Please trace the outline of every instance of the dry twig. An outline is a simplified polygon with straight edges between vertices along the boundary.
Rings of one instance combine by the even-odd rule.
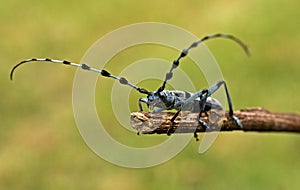
[[[216,110],[212,110],[207,113],[202,115],[201,119],[207,122],[211,127],[206,131],[231,131],[235,130],[250,131],[282,132],[300,132],[300,115],[296,114],[282,113],[274,113],[265,109],[261,108],[248,108],[250,109],[245,109],[234,112],[234,115],[239,118],[243,125],[243,128],[240,128],[229,116],[227,112],[223,111]],[[131,114],[131,123],[132,127],[140,133],[147,134],[159,134],[166,133],[170,125],[170,120],[175,113],[169,112],[156,113],[142,112],[135,112]],[[198,114],[196,113],[180,113],[176,119],[171,133],[186,133],[193,132],[197,129],[197,132],[203,132],[206,130],[198,124],[197,120]]]

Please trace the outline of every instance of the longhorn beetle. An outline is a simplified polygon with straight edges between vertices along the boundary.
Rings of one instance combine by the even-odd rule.
[[[210,97],[213,93],[219,89],[222,85],[224,86],[228,104],[229,108],[229,115],[236,123],[236,124],[242,128],[242,124],[238,118],[233,114],[233,110],[232,103],[227,86],[225,81],[221,80],[212,86],[208,89],[204,89],[194,93],[184,91],[172,90],[165,90],[166,85],[167,81],[173,77],[173,70],[179,66],[180,60],[188,54],[189,50],[196,47],[201,43],[207,40],[217,38],[224,38],[232,40],[239,44],[243,49],[247,55],[250,55],[248,48],[241,40],[234,36],[229,34],[217,33],[219,34],[209,35],[204,37],[193,43],[182,51],[180,55],[173,62],[173,63],[162,84],[156,91],[149,91],[144,88],[141,88],[131,83],[123,77],[116,76],[112,74],[105,70],[100,70],[89,66],[83,63],[74,63],[69,61],[63,60],[58,60],[46,58],[34,58],[25,60],[21,62],[14,66],[10,74],[10,79],[13,80],[13,74],[16,68],[25,63],[30,62],[38,61],[45,62],[50,62],[68,65],[82,68],[82,69],[99,73],[103,76],[112,78],[119,81],[121,84],[129,86],[136,90],[140,93],[148,95],[147,97],[141,98],[138,101],[140,111],[143,111],[142,107],[142,103],[145,103],[149,109],[155,112],[159,112],[165,110],[170,110],[175,109],[177,111],[171,119],[171,124],[167,132],[169,136],[173,130],[174,121],[181,111],[187,111],[199,113],[198,117],[198,121],[200,125],[206,128],[209,128],[208,124],[200,119],[201,113],[208,111],[212,109],[217,109],[221,110],[222,106],[219,101],[215,99]],[[195,129],[194,136],[198,142],[198,137]]]

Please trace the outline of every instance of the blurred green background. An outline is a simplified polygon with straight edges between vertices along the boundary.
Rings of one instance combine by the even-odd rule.
[[[223,1],[219,0],[201,1],[192,0],[167,2],[159,1],[96,1],[91,0],[81,1],[32,1],[1,0],[0,12],[1,26],[0,55],[1,59],[0,78],[1,91],[0,110],[1,131],[0,136],[0,189],[142,189],[300,189],[300,171],[299,152],[300,140],[298,134],[251,133],[233,132],[220,134],[213,146],[204,154],[198,154],[199,142],[191,141],[187,147],[173,159],[159,166],[143,169],[129,169],[113,165],[102,159],[90,150],[80,135],[75,123],[72,110],[72,85],[75,69],[53,64],[29,64],[18,70],[14,81],[9,81],[9,73],[12,67],[21,60],[33,57],[48,57],[79,61],[90,46],[103,35],[120,27],[134,23],[151,21],[169,23],[183,28],[200,37],[217,32],[224,32],[237,35],[249,45],[252,55],[249,59],[234,45],[220,41],[208,42],[207,46],[211,49],[220,64],[224,76],[229,86],[235,109],[259,106],[275,111],[300,113],[300,91],[299,87],[300,55],[300,0],[281,1],[277,0],[271,1]],[[138,136],[131,132],[124,132],[115,120],[110,124],[116,128],[108,130],[119,140],[145,144],[152,139],[159,142],[168,138],[164,136]],[[168,54],[150,47],[153,56],[157,53],[172,61],[179,53],[174,51]],[[133,60],[134,52],[122,53],[118,58],[125,66]],[[113,82],[109,81],[104,88],[97,88],[96,93],[100,97],[103,91],[109,91]],[[118,73],[122,69],[111,64],[108,69]],[[132,94],[132,108],[137,109],[135,98],[139,94]],[[96,109],[111,109],[109,104],[102,104]],[[113,119],[109,112],[103,116],[109,121]],[[199,89],[206,87],[204,83],[199,82]]]

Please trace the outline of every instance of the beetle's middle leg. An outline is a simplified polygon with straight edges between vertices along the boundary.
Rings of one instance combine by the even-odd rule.
[[[205,99],[203,99],[202,103],[200,102],[203,108],[202,108],[199,110],[204,109],[205,102],[208,96],[208,92],[209,92],[206,88],[195,93],[190,97],[184,101],[178,103],[173,107],[179,107],[178,110],[171,119],[170,122],[170,126],[167,132],[167,135],[170,135],[175,123],[174,122],[177,117],[181,111],[184,107],[184,106],[193,101],[197,98],[200,97],[205,97]],[[194,133],[194,135],[197,141],[197,134]]]

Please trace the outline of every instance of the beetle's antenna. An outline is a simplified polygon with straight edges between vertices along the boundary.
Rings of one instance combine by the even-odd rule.
[[[114,76],[107,71],[105,70],[99,70],[91,67],[85,64],[74,63],[69,61],[63,60],[58,60],[46,58],[31,58],[33,59],[28,59],[21,62],[14,66],[10,74],[10,79],[13,80],[13,75],[15,70],[21,65],[25,63],[32,62],[40,61],[41,62],[49,62],[63,64],[78,67],[83,68],[81,69],[99,73],[103,76],[105,77],[109,77],[118,80],[121,84],[129,86],[133,88],[139,92],[145,94],[150,94],[148,93],[150,92],[143,88],[141,88],[131,83],[126,79],[123,77]]]
[[[162,85],[157,91],[160,92],[164,90],[166,85],[167,81],[171,79],[173,75],[173,70],[179,66],[179,64],[180,60],[188,54],[189,50],[198,46],[198,44],[199,44],[207,40],[217,38],[224,38],[232,40],[239,44],[243,49],[248,56],[250,56],[250,53],[248,48],[241,40],[236,37],[232,35],[219,33],[217,34],[206,36],[197,41],[193,43],[188,47],[183,50],[177,59],[174,60],[171,68],[168,73],[167,73],[164,81]]]

